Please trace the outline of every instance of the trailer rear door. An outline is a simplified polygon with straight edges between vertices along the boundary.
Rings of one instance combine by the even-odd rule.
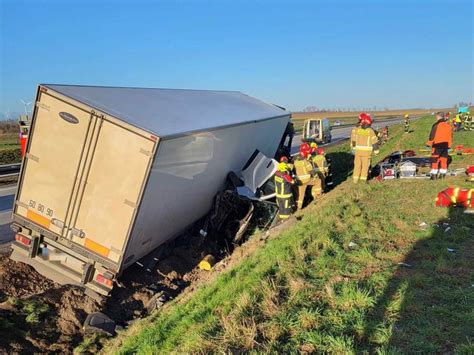
[[[24,163],[22,175],[16,199],[15,213],[26,218],[42,228],[61,234],[62,230],[60,223],[52,224],[53,218],[57,221],[65,221],[71,195],[73,191],[84,149],[87,134],[90,128],[91,113],[63,101],[44,92],[40,92],[36,109],[36,114],[30,136],[29,149]]]
[[[103,120],[94,152],[83,195],[74,214],[71,226],[82,233],[67,236],[72,240],[99,255],[115,262],[119,262],[139,203],[139,199],[144,185],[155,147],[156,141],[145,135],[141,135],[126,129],[109,120]]]

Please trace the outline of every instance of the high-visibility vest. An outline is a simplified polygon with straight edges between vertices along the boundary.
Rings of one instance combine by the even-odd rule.
[[[292,191],[292,183],[286,180],[283,175],[285,173],[277,172],[274,176],[276,197],[279,198],[284,198],[282,199],[290,198],[293,196]]]
[[[450,187],[438,193],[436,200],[436,206],[441,206],[445,207],[454,206],[469,207],[474,207],[474,189],[463,188],[457,187]]]
[[[275,189],[277,201],[277,205],[279,209],[278,214],[279,218],[284,219],[288,219],[293,211],[294,204],[294,200],[292,190],[293,179],[289,179],[287,174],[279,171],[275,175],[274,179],[275,183]]]
[[[311,173],[314,169],[311,163],[311,162],[306,159],[302,158],[297,158],[294,162],[294,166],[296,175],[298,180],[303,184],[309,183],[312,177]]]
[[[352,130],[351,135],[351,142],[352,148],[358,151],[363,151],[372,152],[373,150],[373,146],[378,143],[378,139],[373,129],[369,127],[365,128],[357,127]]]
[[[312,161],[315,166],[317,172],[320,172],[325,175],[328,173],[328,165],[326,160],[324,156],[322,155],[317,155],[313,157]]]

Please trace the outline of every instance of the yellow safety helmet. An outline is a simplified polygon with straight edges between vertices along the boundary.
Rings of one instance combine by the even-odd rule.
[[[310,143],[310,148],[317,148],[318,146],[315,142],[311,142],[313,143]]]
[[[285,162],[280,162],[278,165],[278,170],[281,172],[285,172],[289,170],[288,164]]]
[[[407,114],[406,113],[404,117],[407,118],[410,116]]]

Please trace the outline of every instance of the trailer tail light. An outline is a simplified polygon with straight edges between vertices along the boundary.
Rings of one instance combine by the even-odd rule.
[[[31,244],[31,240],[25,236],[21,234],[16,234],[15,239],[22,244],[28,246]]]
[[[98,274],[95,279],[96,279],[96,281],[103,285],[107,286],[107,287],[111,288],[113,287],[113,283],[112,276],[111,276],[107,274]]]

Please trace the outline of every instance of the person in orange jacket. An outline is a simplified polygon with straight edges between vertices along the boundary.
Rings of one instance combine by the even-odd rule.
[[[431,147],[432,149],[431,179],[434,180],[438,178],[444,178],[447,174],[449,151],[451,150],[452,142],[452,127],[446,119],[445,114],[439,111],[436,115],[436,123],[433,124],[428,141],[426,145]]]

